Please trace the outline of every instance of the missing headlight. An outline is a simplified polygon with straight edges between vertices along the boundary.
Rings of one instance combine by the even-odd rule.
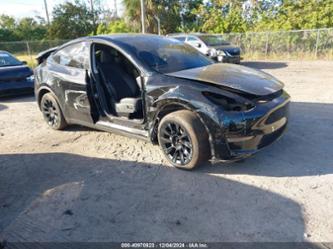
[[[251,103],[250,103],[242,102],[244,103],[239,103],[235,100],[229,97],[222,95],[214,93],[208,92],[203,92],[203,95],[207,98],[212,102],[217,105],[218,105],[222,106],[225,110],[230,111],[235,111],[237,112],[246,111],[251,109],[255,106]]]

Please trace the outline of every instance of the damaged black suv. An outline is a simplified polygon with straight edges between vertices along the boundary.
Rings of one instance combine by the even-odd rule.
[[[54,129],[63,129],[69,124],[78,124],[147,140],[159,145],[171,164],[180,168],[191,169],[204,161],[227,161],[245,158],[279,138],[286,129],[288,118],[289,95],[283,90],[283,84],[268,74],[242,66],[226,64],[216,64],[193,48],[174,39],[152,35],[130,34],[88,37],[78,39],[39,54],[38,58],[39,64],[35,71],[35,91],[39,107],[48,125]]]

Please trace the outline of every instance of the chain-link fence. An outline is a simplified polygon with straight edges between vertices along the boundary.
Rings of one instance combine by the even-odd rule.
[[[28,41],[6,42],[0,42],[0,50],[8,51],[14,55],[19,59],[27,62],[29,66],[33,67],[37,64],[35,59],[38,53],[39,53],[50,48],[58,46],[68,41],[64,40],[43,40],[41,41]]]
[[[333,59],[333,28],[328,29],[304,30],[271,32],[260,32],[236,33],[224,34],[225,39],[242,48],[243,57],[250,60],[261,59],[297,60],[321,59],[325,59],[329,60]]]
[[[245,60],[313,60],[318,59],[333,60],[333,28],[329,29],[303,30],[270,32],[258,32],[234,33],[224,34],[224,38],[235,45],[240,47],[242,51],[242,55]],[[49,48],[60,45],[66,42],[66,40],[53,40],[51,41],[31,41],[9,42],[0,42],[0,50],[8,51],[16,56],[21,60],[27,61],[30,66],[36,66],[35,58],[38,53]]]

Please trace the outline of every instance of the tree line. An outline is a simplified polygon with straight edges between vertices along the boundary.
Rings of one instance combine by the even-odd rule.
[[[146,30],[150,33],[157,33],[157,25],[154,15],[161,19],[161,34],[180,32],[194,32],[225,33],[236,32],[289,30],[326,28],[333,27],[333,0],[145,0],[146,12]],[[52,18],[49,24],[41,17],[26,17],[18,20],[8,15],[0,15],[0,41],[41,40],[70,39],[87,35],[128,32],[141,32],[140,17],[141,13],[140,6],[140,0],[123,0],[125,11],[123,17],[119,17],[109,10],[104,9],[100,0],[95,0],[93,11],[90,7],[88,0],[75,0],[56,5],[52,11]]]

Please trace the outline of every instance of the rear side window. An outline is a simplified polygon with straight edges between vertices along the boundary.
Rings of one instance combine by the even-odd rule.
[[[186,37],[178,36],[180,37],[173,37],[173,38],[178,40],[182,42],[184,42],[186,39]]]
[[[57,63],[61,65],[66,66],[82,69],[88,69],[89,67],[89,44],[85,42],[82,42],[67,46],[60,50],[56,52],[53,56],[53,60]]]
[[[187,41],[191,42],[196,41],[194,42],[198,42],[198,39],[194,37],[188,37]]]

